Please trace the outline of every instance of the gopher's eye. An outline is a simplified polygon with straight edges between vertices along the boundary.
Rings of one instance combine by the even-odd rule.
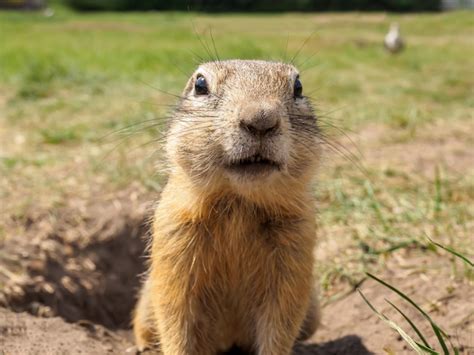
[[[206,79],[202,76],[198,76],[195,82],[194,89],[195,87],[195,94],[198,95],[206,95],[209,93],[208,86]]]
[[[295,98],[299,98],[302,97],[302,93],[303,89],[301,81],[300,82],[299,78],[296,78],[295,82],[294,83],[294,96]]]

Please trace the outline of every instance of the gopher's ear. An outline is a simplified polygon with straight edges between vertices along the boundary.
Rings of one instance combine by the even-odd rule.
[[[188,96],[191,91],[192,91],[194,84],[195,78],[195,74],[193,74],[188,81],[186,85],[182,94],[183,98],[184,97]]]

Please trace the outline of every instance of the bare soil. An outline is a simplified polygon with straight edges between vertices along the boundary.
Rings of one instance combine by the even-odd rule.
[[[48,214],[36,216],[31,220],[27,220],[28,227],[22,231],[26,234],[5,239],[0,256],[0,282],[2,286],[0,294],[0,304],[17,312],[26,311],[39,316],[59,316],[70,322],[85,320],[99,324],[112,329],[125,329],[129,327],[131,310],[135,302],[135,294],[140,284],[140,276],[145,270],[145,252],[148,208],[146,204],[138,201],[134,198],[135,194],[129,191],[125,191],[112,200],[91,203],[85,206],[67,206],[57,212],[54,219]]]
[[[376,166],[384,170],[392,166],[418,176],[433,177],[435,168],[442,168],[451,175],[461,175],[470,171],[474,165],[474,153],[471,149],[474,143],[474,124],[469,121],[459,121],[455,122],[443,121],[437,121],[415,132],[409,133],[411,129],[389,130],[381,125],[368,125],[362,131],[347,137],[343,143],[354,151],[356,146],[358,151],[363,152],[361,162],[368,165]],[[351,139],[351,143],[347,138]]]
[[[128,252],[130,243],[122,239],[125,234],[122,230],[115,239],[96,249],[98,254],[92,255],[85,249],[75,255],[96,261],[95,270],[74,271],[74,275],[91,282],[92,288],[78,286],[72,290],[63,284],[56,273],[70,274],[55,263],[52,273],[46,263],[43,268],[44,280],[40,281],[37,276],[31,276],[27,283],[16,285],[22,290],[21,294],[7,295],[8,301],[4,306],[9,308],[0,308],[0,347],[5,354],[122,354],[134,350],[128,320],[135,298],[140,273],[143,269],[140,253]],[[385,274],[380,276],[406,292],[432,314],[435,321],[446,326],[446,331],[452,335],[452,342],[461,349],[461,354],[472,354],[474,350],[474,309],[473,305],[474,291],[471,286],[450,276],[450,261],[433,255],[414,256],[409,260],[423,270],[409,275],[403,269],[414,270],[411,266],[402,264],[396,260],[391,260]],[[396,354],[411,353],[405,342],[370,310],[356,291],[323,308],[323,325],[307,344],[300,344],[295,347],[295,354],[305,355],[340,354],[378,354],[389,352]],[[383,299],[390,299],[405,310],[426,333],[430,333],[426,322],[383,286],[371,280],[363,283],[361,288],[365,295],[381,310],[400,324],[404,324]],[[135,237],[133,230],[125,227],[132,242]],[[112,246],[111,252],[103,252],[108,246]],[[434,335],[427,339],[435,344]],[[35,269],[35,275],[41,273],[40,269]],[[46,318],[40,315],[55,316]],[[19,313],[12,311],[29,311]]]
[[[434,321],[450,334],[452,343],[464,354],[474,354],[474,288],[467,282],[451,277],[450,261],[433,254],[408,253],[403,259],[397,258],[388,262],[386,272],[379,277],[403,291],[431,315]],[[350,336],[358,338],[368,350],[376,354],[382,353],[403,354],[414,353],[396,332],[391,329],[371,311],[358,292],[353,292],[347,296],[327,306],[323,311],[323,324],[312,340],[318,343],[334,339],[339,339]],[[389,300],[402,309],[405,314],[419,327],[423,334],[428,334],[428,342],[432,345],[437,344],[436,338],[427,321],[416,310],[390,290],[373,280],[367,280],[359,287],[364,294],[376,308],[394,321],[415,338],[411,331],[410,327],[403,319],[385,300]],[[347,352],[335,352],[340,355]]]

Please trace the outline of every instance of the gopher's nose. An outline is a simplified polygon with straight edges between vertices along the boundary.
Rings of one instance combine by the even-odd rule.
[[[256,109],[255,107],[250,106],[241,110],[240,115],[240,128],[250,133],[255,136],[260,136],[260,137],[272,135],[278,132],[280,127],[281,121],[281,116],[279,111],[275,109],[270,109],[260,108]]]

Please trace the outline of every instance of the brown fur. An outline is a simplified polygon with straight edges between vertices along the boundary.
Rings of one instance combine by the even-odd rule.
[[[319,155],[318,130],[312,109],[306,98],[293,98],[293,84],[298,72],[291,65],[259,61],[223,61],[203,64],[188,82],[171,124],[167,142],[167,153],[169,161],[169,179],[155,213],[150,270],[135,312],[134,331],[139,350],[156,344],[165,355],[212,355],[236,345],[255,351],[261,355],[289,355],[296,339],[307,339],[315,330],[320,319],[314,277],[315,211],[311,185]],[[279,163],[279,171],[254,175],[236,173],[225,168],[237,159],[256,153],[262,154]],[[244,131],[239,123],[248,120],[274,120],[277,124],[271,134],[260,139]],[[210,95],[203,97],[194,95],[193,88],[198,72],[208,80]]]

